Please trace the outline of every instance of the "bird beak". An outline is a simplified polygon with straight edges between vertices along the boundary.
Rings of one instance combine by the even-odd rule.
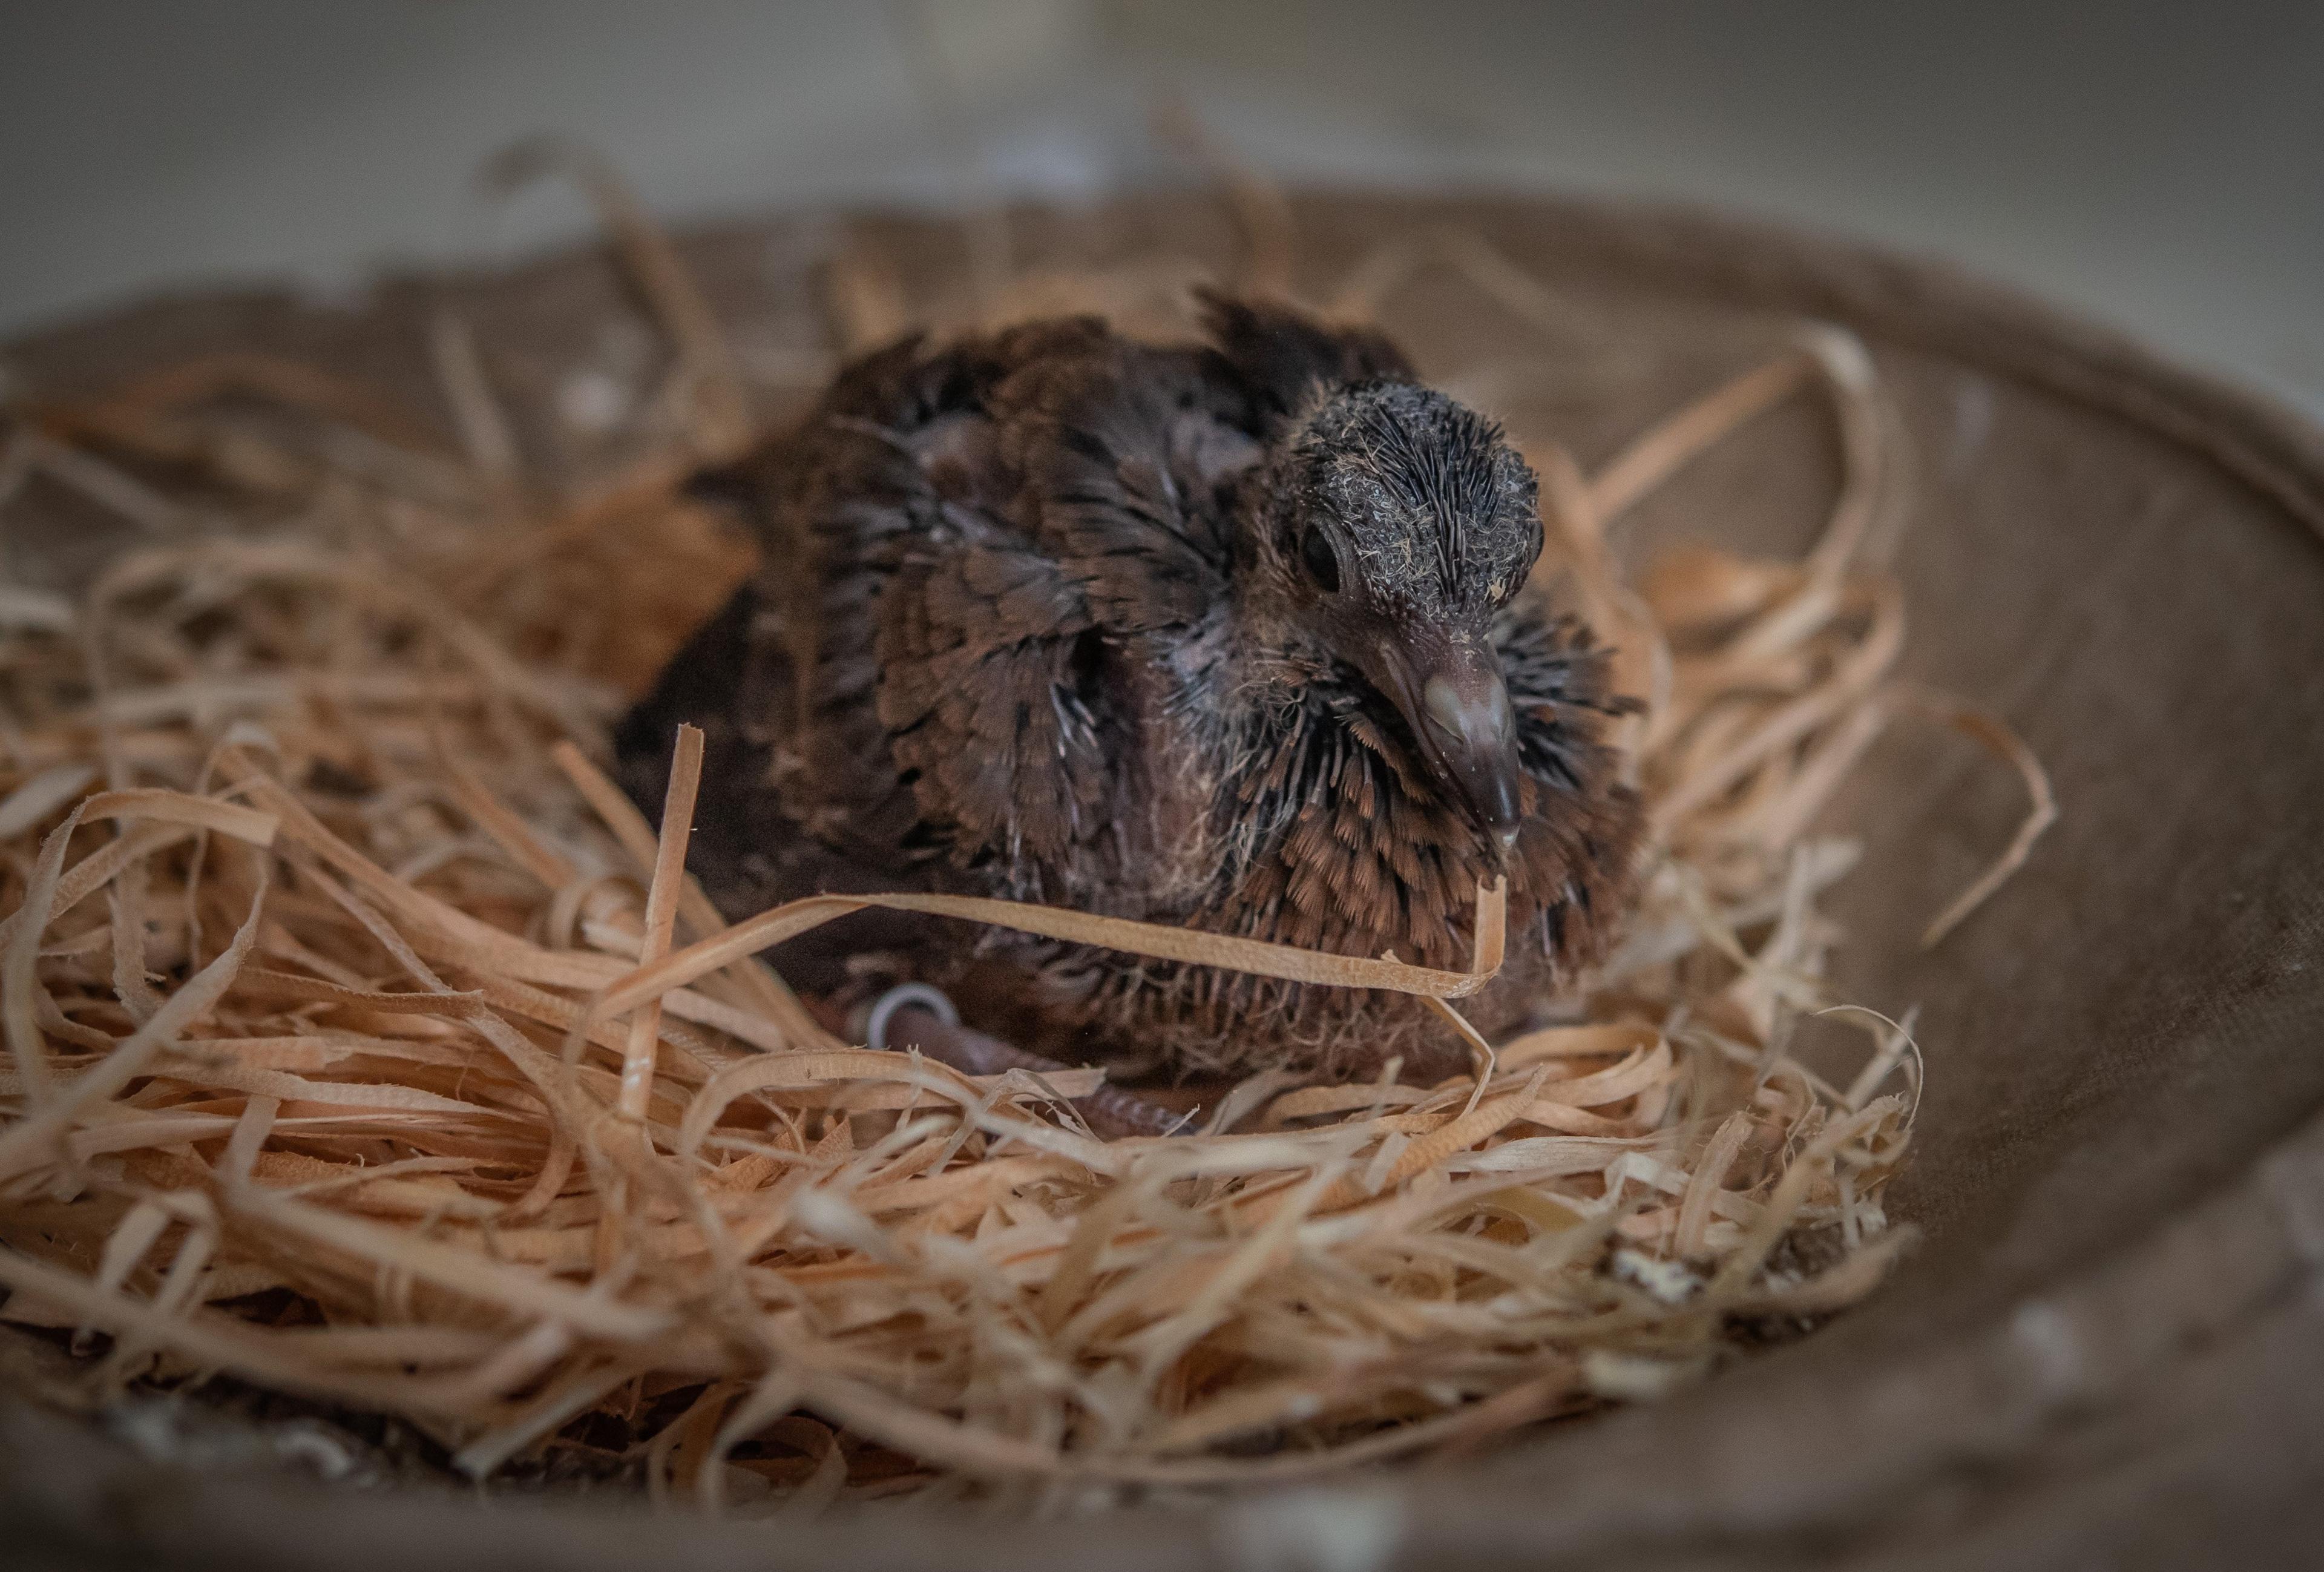
[[[1514,845],[1521,821],[1520,767],[1514,717],[1498,654],[1481,641],[1449,640],[1416,648],[1380,644],[1381,687],[1401,712],[1438,781],[1503,847]]]

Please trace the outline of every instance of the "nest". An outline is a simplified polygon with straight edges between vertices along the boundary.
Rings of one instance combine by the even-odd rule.
[[[1326,1474],[1399,1456],[1440,1455],[1698,1379],[1741,1344],[1812,1324],[1871,1291],[1910,1234],[1880,1205],[1909,1143],[1921,1069],[1908,1027],[1834,1000],[1824,980],[1840,934],[1817,906],[1854,855],[1815,820],[1884,726],[1919,714],[1963,729],[2024,771],[2035,805],[2016,841],[1932,929],[1932,942],[2020,862],[2050,813],[2039,768],[1990,717],[1895,681],[1903,601],[1877,568],[1895,482],[1877,386],[1860,347],[1830,328],[1664,420],[1591,475],[1550,442],[1513,431],[1542,475],[1552,544],[1532,592],[1575,604],[1618,653],[1622,690],[1646,698],[1622,738],[1654,824],[1645,896],[1617,953],[1576,995],[1444,1084],[1242,1082],[1169,1137],[1098,1138],[1073,1107],[1101,1072],[981,1077],[853,1044],[757,957],[775,942],[876,898],[817,898],[729,926],[684,872],[698,751],[682,744],[658,830],[602,774],[607,723],[750,568],[749,553],[678,494],[684,474],[750,434],[742,387],[677,255],[601,171],[583,166],[676,350],[665,393],[637,416],[637,467],[577,499],[534,501],[466,330],[445,318],[434,347],[464,450],[448,454],[374,394],[311,368],[253,359],[183,367],[91,403],[25,411],[0,475],[38,467],[169,532],[109,565],[77,601],[16,587],[0,606],[1,930],[0,1316],[74,1333],[97,1392],[217,1377],[406,1422],[471,1476],[629,1475],[716,1507],[789,1511],[907,1491],[1051,1506]],[[1781,402],[1821,398],[1837,421],[1846,478],[1818,544],[1798,561],[1685,548],[1625,581],[1608,527],[1689,460]],[[1174,959],[1431,996],[1450,1017],[1499,959],[1499,893],[1480,891],[1471,970],[1449,973],[993,902],[911,896],[887,903]],[[1161,333],[1180,323],[1181,267],[981,280],[959,298],[911,301],[861,252],[830,275],[841,349],[922,321],[947,328],[1078,307]],[[1536,288],[1515,263],[1461,237],[1372,258],[1332,306],[1364,317],[1416,271],[1448,268],[1523,310]],[[1259,285],[1286,279],[1292,236],[1265,189],[1238,185]],[[1819,1074],[1797,1043],[1811,1013],[1863,1029],[1857,1065]],[[203,477],[197,501],[143,479],[157,458]]]

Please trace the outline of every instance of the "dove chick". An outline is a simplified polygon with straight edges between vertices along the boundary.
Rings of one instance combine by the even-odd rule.
[[[762,567],[677,656],[616,736],[629,790],[656,809],[677,725],[690,721],[708,733],[692,860],[715,901],[735,916],[820,891],[927,890],[991,895],[1449,969],[1467,965],[1477,884],[1507,875],[1510,939],[1503,973],[1462,1008],[1487,1033],[1513,1026],[1602,955],[1631,900],[1642,817],[1606,735],[1619,700],[1590,631],[1522,592],[1544,542],[1535,476],[1495,425],[1421,382],[1390,343],[1285,308],[1207,297],[1205,343],[1162,347],[1128,340],[1093,318],[1041,321],[936,347],[910,339],[847,365],[807,415],[696,488],[733,503],[760,537]],[[1283,1066],[1355,1074],[1402,1055],[1409,1079],[1461,1064],[1460,1038],[1425,1002],[1405,994],[1306,986],[899,913],[864,912],[788,942],[770,958],[803,988],[839,987],[862,956],[950,991],[974,1025],[1056,1057],[1199,1073]]]

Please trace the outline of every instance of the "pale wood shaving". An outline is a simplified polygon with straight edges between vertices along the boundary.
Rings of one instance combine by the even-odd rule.
[[[1193,963],[1457,1000],[1495,973],[1506,941],[1500,891],[1480,891],[1466,970],[1434,970],[1012,903],[929,895],[815,897],[730,925],[683,868],[700,740],[684,742],[658,835],[594,765],[617,704],[747,566],[676,493],[689,456],[657,452],[632,476],[538,522],[493,502],[515,472],[478,344],[460,331],[438,344],[470,454],[465,488],[382,465],[346,474],[307,526],[272,538],[187,538],[116,563],[80,605],[0,618],[15,741],[0,767],[0,1008],[10,1057],[0,1098],[0,1315],[111,1334],[113,1382],[191,1365],[420,1423],[483,1476],[591,1414],[625,1432],[649,1485],[715,1505],[774,1495],[798,1506],[971,1480],[990,1492],[1215,1488],[1455,1448],[1709,1369],[1729,1318],[1827,1315],[1870,1291],[1909,1235],[1877,1204],[1907,1145],[1920,1059],[1884,1021],[1844,1096],[1789,1057],[1790,1022],[1822,1005],[1835,930],[1815,904],[1852,857],[1809,830],[1891,714],[1934,713],[2020,767],[2035,808],[2005,856],[1932,927],[1933,940],[2021,865],[2054,809],[2037,763],[1993,716],[1896,685],[1902,599],[1857,561],[1879,507],[1877,387],[1860,347],[1826,328],[1672,416],[1591,476],[1536,439],[1561,562],[1650,706],[1628,735],[1656,836],[1630,939],[1563,1021],[1480,1049],[1477,1072],[1436,1086],[1248,1083],[1183,1136],[1097,1140],[1064,1103],[1097,1076],[970,1077],[916,1056],[853,1048],[756,957],[786,937],[872,904]],[[1820,388],[1837,412],[1849,477],[1819,547],[1795,564],[1696,547],[1630,585],[1605,541],[1613,517],[1773,403]],[[438,465],[455,462],[361,389],[258,359],[152,378],[102,406],[110,433],[173,421],[229,384]],[[698,452],[739,441],[743,396],[699,293],[602,167],[557,152],[605,204],[690,373]],[[1351,282],[1342,306],[1369,312],[1417,270],[1444,265],[1546,330],[1549,294],[1482,243],[1439,236]],[[851,338],[989,315],[991,299],[905,302],[873,259],[833,284]],[[1121,273],[1041,279],[1043,306],[1157,308],[1155,258]],[[1288,212],[1258,187],[1239,196],[1261,280],[1288,287]],[[246,1319],[258,1290],[291,1295],[313,1325]],[[1668,1300],[1616,1271],[1618,1256],[1662,1263]],[[392,505],[397,564],[364,544]]]

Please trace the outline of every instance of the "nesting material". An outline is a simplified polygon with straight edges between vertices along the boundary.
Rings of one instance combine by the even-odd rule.
[[[716,1505],[964,1490],[1046,1505],[1294,1477],[1450,1449],[1698,1378],[1734,1341],[1836,1311],[1874,1288],[1906,1236],[1880,1206],[1910,1139],[1920,1060],[1904,1028],[1860,1011],[1867,1056],[1844,1085],[1812,1073],[1791,1051],[1797,1020],[1836,1006],[1822,980],[1839,934],[1817,904],[1853,855],[1816,815],[1891,718],[1932,713],[2024,767],[2037,805],[2016,845],[1937,927],[1957,921],[2022,855],[2049,814],[2038,768],[1991,718],[1891,681],[1904,626],[1896,587],[1864,566],[1887,486],[1877,391],[1861,347],[1829,328],[1666,420],[1592,475],[1524,431],[1553,528],[1536,592],[1577,599],[1646,702],[1626,738],[1655,828],[1645,902],[1588,992],[1443,1085],[1243,1082],[1167,1138],[1096,1139],[1069,1105],[1099,1075],[978,1077],[847,1042],[755,955],[857,901],[806,902],[730,928],[682,872],[696,751],[681,746],[664,824],[647,825],[600,773],[606,723],[748,568],[743,551],[675,492],[691,462],[734,439],[740,395],[672,252],[626,210],[623,242],[680,334],[670,385],[641,419],[638,468],[580,502],[530,505],[474,345],[453,322],[435,340],[467,455],[447,456],[368,394],[304,368],[247,365],[159,381],[25,428],[34,458],[158,513],[156,545],[121,559],[75,604],[18,589],[1,606],[0,997],[0,1317],[98,1334],[88,1377],[102,1387],[211,1373],[410,1421],[475,1476],[553,1451]],[[1779,402],[1825,399],[1838,420],[1847,477],[1821,542],[1800,561],[1749,560],[1696,546],[1624,582],[1606,527],[1691,458]],[[1459,1000],[1499,962],[1499,896],[1480,891],[1468,973],[1329,957],[1000,902],[908,896],[897,903],[1161,956]],[[1155,312],[1169,268],[1024,282],[975,316],[1069,303]],[[248,503],[223,531],[112,465],[164,451]],[[835,275],[839,338],[968,310],[900,301],[872,269]],[[295,453],[211,417],[222,386],[318,438]],[[1523,270],[1469,242],[1373,270],[1454,265],[1508,299]]]

